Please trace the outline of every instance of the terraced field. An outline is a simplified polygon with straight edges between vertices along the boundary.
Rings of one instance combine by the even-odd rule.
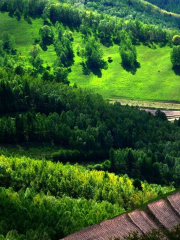
[[[121,238],[128,235],[129,232],[137,232],[141,235],[146,233],[154,229],[159,229],[161,228],[170,229],[179,224],[180,224],[180,191],[167,197],[167,199],[161,199],[153,202],[148,205],[145,211],[135,210],[133,212],[120,215],[112,219],[104,221],[100,223],[70,235],[60,240],[109,240],[110,238],[119,237]]]

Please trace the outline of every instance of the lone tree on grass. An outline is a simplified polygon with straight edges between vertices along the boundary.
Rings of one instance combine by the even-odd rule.
[[[40,28],[39,32],[41,39],[41,44],[45,45],[49,45],[53,43],[53,40],[54,34],[51,28],[52,27],[47,26],[49,25],[44,25],[44,26]]]
[[[93,37],[89,37],[84,44],[84,48],[80,49],[78,47],[78,54],[82,57],[82,61],[86,60],[85,61],[85,64],[88,68],[93,69],[107,69],[107,62],[104,61],[103,56],[103,52],[99,42]]]
[[[122,61],[122,65],[128,67],[133,68],[137,62],[137,54],[136,50],[135,45],[133,45],[131,37],[126,33],[122,32],[122,34],[121,38],[122,38],[120,46],[119,51]]]
[[[171,61],[173,65],[173,67],[177,67],[180,68],[180,45],[178,46],[174,46],[171,54]]]
[[[31,47],[29,51],[30,60],[29,58],[29,60],[33,67],[33,73],[36,69],[36,71],[39,71],[42,65],[43,61],[39,56],[40,51],[40,47],[37,45],[35,45]]]

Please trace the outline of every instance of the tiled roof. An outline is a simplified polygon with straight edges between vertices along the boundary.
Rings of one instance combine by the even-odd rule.
[[[74,233],[60,240],[108,240],[115,237],[122,237],[128,235],[128,233],[136,231],[140,234],[147,233],[153,229],[157,229],[163,227],[167,229],[170,229],[176,225],[180,224],[180,191],[167,197],[167,200],[162,199],[153,202],[147,205],[147,209],[145,211],[135,210],[129,213],[125,213],[118,216],[112,219],[106,220],[100,223],[86,228],[80,231]]]

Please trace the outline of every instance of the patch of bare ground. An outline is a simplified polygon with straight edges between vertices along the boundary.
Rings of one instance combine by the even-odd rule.
[[[137,106],[142,110],[144,110],[147,112],[149,112],[154,115],[157,109],[159,109],[166,114],[167,117],[169,121],[173,121],[180,118],[180,102],[175,101],[167,102],[157,102],[141,101],[122,99],[117,99],[115,100],[111,100],[108,102],[113,103],[118,102],[122,105]]]

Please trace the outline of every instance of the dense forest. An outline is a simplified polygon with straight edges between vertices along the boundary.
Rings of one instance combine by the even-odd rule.
[[[124,106],[117,102],[113,104],[108,102],[99,94],[87,89],[81,89],[76,84],[70,86],[69,76],[76,56],[80,57],[85,81],[88,74],[100,74],[102,70],[107,70],[113,60],[109,55],[108,59],[103,59],[103,47],[118,45],[121,62],[124,69],[133,73],[138,66],[136,46],[143,45],[155,49],[157,44],[161,47],[168,46],[172,48],[171,61],[174,67],[178,68],[180,64],[176,57],[179,53],[180,38],[178,30],[180,17],[176,14],[171,17],[167,14],[157,17],[157,13],[151,14],[151,6],[148,11],[141,2],[137,5],[131,1],[101,1],[63,2],[43,0],[0,0],[0,11],[4,14],[8,14],[10,18],[15,18],[20,22],[22,18],[31,26],[34,19],[42,19],[42,25],[35,36],[26,56],[17,48],[16,39],[7,32],[2,33],[0,39],[0,149],[7,156],[0,156],[0,239],[33,240],[39,239],[44,240],[57,239],[96,223],[141,206],[179,187],[180,181],[180,119],[171,124],[163,112],[157,110],[155,116],[136,107]],[[23,146],[48,146],[52,150],[46,159],[36,160],[31,158],[15,156],[13,152],[7,150],[12,146]],[[41,54],[48,52],[48,47],[53,47],[55,59],[47,63]],[[80,35],[80,43],[75,50],[73,35],[74,31]],[[174,9],[165,8],[168,12]],[[172,29],[166,29],[171,25]]]
[[[166,10],[170,12],[179,13],[180,13],[180,5],[178,0],[172,0],[174,1],[170,0],[148,0],[148,2],[149,2],[156,5],[161,8]]]
[[[128,0],[114,1],[103,0],[96,2],[98,1],[79,1],[73,0],[69,1],[65,0],[62,2],[72,3],[76,6],[80,7],[81,9],[85,9],[93,11],[102,12],[109,15],[115,16],[129,20],[135,20],[133,19],[139,20],[145,23],[156,24],[162,27],[166,27],[173,28],[171,27],[179,28],[179,14],[178,10],[179,6],[179,2],[175,1],[156,1],[152,0],[148,1],[141,0],[141,1],[136,0],[132,0],[126,1]]]
[[[175,183],[178,187],[179,181],[178,173],[179,165],[179,120],[172,124],[168,122],[165,115],[158,110],[155,117],[137,108],[121,106],[118,102],[113,105],[106,102],[100,95],[96,94],[76,88],[54,82],[43,82],[37,79],[25,76],[21,78],[13,76],[13,86],[8,79],[1,79],[1,111],[0,126],[1,132],[0,143],[47,142],[51,144],[59,144],[60,150],[52,154],[52,159],[56,160],[77,162],[93,160],[94,161],[109,159],[108,164],[96,165],[94,167],[119,173],[126,173],[133,177],[138,177],[152,182],[161,183]]]
[[[44,160],[40,161],[26,158],[10,158],[0,157],[0,182],[1,186],[0,191],[1,206],[0,211],[0,232],[8,238],[13,237],[13,239],[57,239],[88,226],[112,217],[121,213],[139,206],[153,199],[162,194],[173,190],[173,188],[163,187],[154,184],[150,185],[146,182],[142,182],[139,190],[136,183],[126,175],[120,177],[103,171],[89,170],[77,165],[73,166],[68,164],[64,165],[61,163],[54,163]]]

